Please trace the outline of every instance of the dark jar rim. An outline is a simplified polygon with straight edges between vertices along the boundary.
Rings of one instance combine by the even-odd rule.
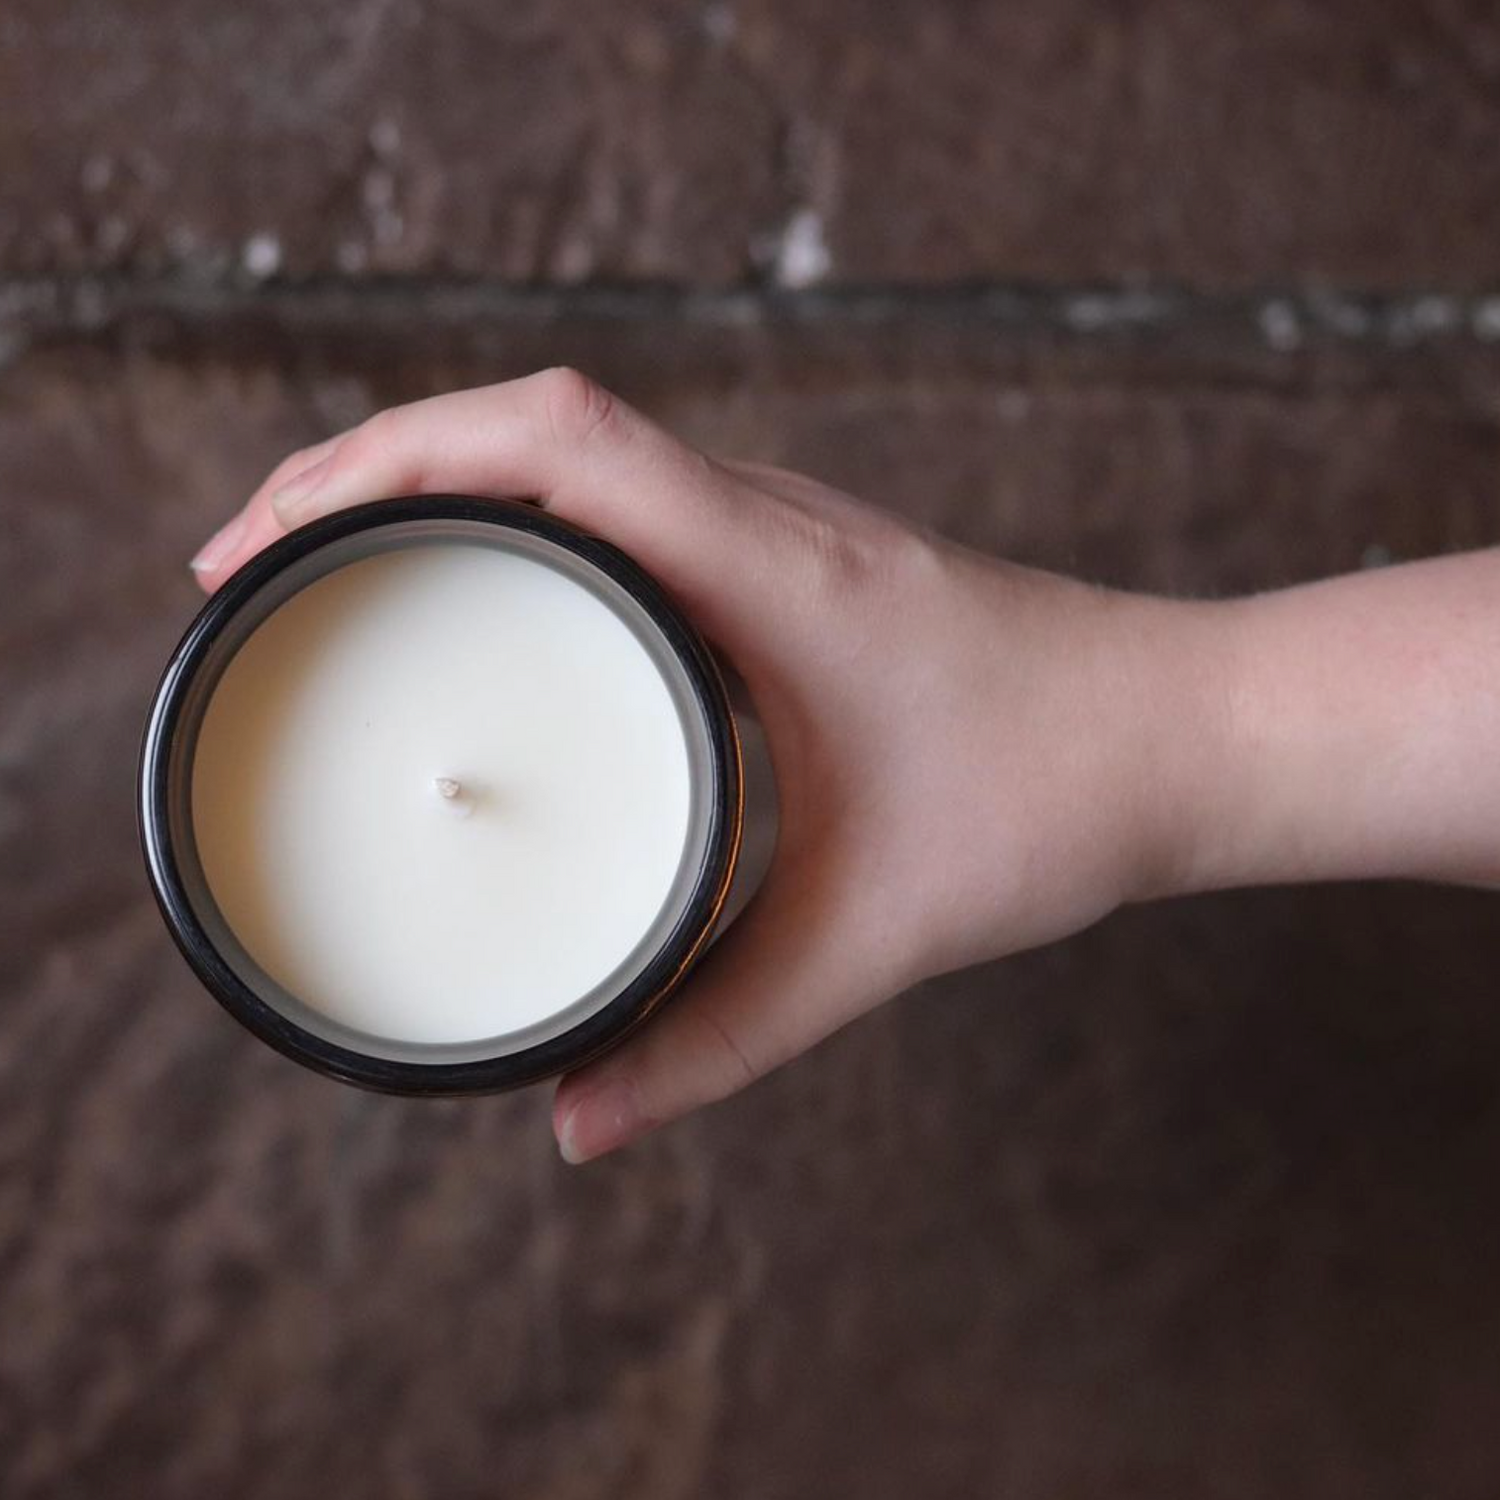
[[[713,936],[734,876],[743,830],[743,772],[740,739],[723,678],[707,644],[655,580],[618,548],[527,502],[445,494],[408,496],[372,502],[313,521],[267,547],[244,565],[212,595],[187,630],[166,665],[150,706],[140,754],[137,803],[140,838],[150,885],[169,932],[195,975],[224,1009],[258,1038],[301,1065],[348,1084],[387,1093],[436,1096],[484,1094],[520,1087],[579,1067],[611,1049],[644,1022],[675,990]],[[540,539],[599,571],[640,609],[676,661],[706,730],[708,775],[701,789],[707,828],[701,861],[676,921],[662,943],[617,994],[561,1033],[500,1055],[433,1061],[376,1055],[311,1031],[259,994],[217,944],[189,888],[175,830],[185,815],[189,773],[182,729],[203,671],[225,632],[288,570],[332,545],[364,533],[431,522],[481,523]]]

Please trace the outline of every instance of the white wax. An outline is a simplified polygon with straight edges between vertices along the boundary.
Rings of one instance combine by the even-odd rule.
[[[192,815],[202,865],[215,902],[250,956],[290,993],[328,1017],[376,1036],[418,1043],[455,1043],[502,1035],[553,1017],[600,984],[629,956],[662,910],[683,858],[691,804],[685,731],[660,671],[628,627],[605,603],[566,576],[530,558],[478,546],[443,544],[403,549],[351,563],[313,583],[278,608],[243,644],[213,691],[193,762]]]

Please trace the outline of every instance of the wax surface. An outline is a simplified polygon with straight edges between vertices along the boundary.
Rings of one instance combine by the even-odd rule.
[[[682,724],[661,672],[618,615],[578,583],[534,560],[483,547],[445,544],[404,549],[348,564],[290,598],[245,641],[213,692],[195,753],[191,805],[201,860],[215,902],[251,956],[293,995],[324,1015],[377,1036],[418,1043],[456,1043],[501,1035],[548,1019],[594,989],[628,957],[662,909],[682,863],[690,813],[689,759]]]

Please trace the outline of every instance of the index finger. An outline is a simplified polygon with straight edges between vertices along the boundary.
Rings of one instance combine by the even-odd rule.
[[[747,507],[735,503],[741,486],[723,470],[575,371],[562,368],[493,386],[452,393],[384,410],[335,441],[311,470],[278,485],[269,479],[247,507],[243,526],[230,537],[204,578],[213,587],[285,530],[339,509],[382,498],[427,492],[531,499],[626,549],[688,603],[716,616],[727,597],[773,569],[756,566],[764,535]]]
[[[190,566],[195,578],[206,592],[213,592],[246,560],[285,533],[285,528],[274,512],[271,502],[272,495],[290,480],[327,458],[347,434],[342,433],[295,451],[280,462],[253,493],[245,505],[208,540],[192,560]]]

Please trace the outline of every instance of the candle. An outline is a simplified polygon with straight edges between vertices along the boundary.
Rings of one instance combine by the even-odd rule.
[[[572,1066],[623,1036],[674,988],[714,932],[737,876],[739,905],[769,852],[741,866],[743,743],[713,658],[656,586],[620,554],[528,506],[433,497],[372,505],[312,524],[255,559],[211,600],[167,669],[151,717],[142,764],[142,824],[148,867],[169,926],[206,984],[239,1019],[302,1062],[355,1082],[404,1091],[461,1092],[506,1086]],[[752,739],[757,805],[765,812],[763,749]]]

